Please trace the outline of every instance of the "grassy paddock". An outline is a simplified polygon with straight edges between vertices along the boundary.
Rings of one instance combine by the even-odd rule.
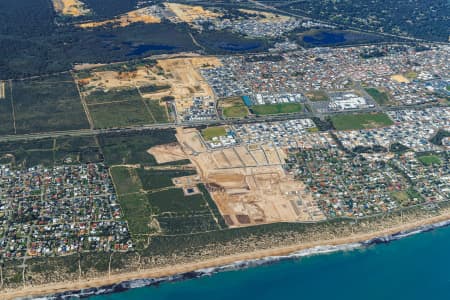
[[[0,143],[0,161],[4,163],[13,163],[14,166],[27,168],[35,166],[39,164],[50,167],[54,165],[86,163],[91,162],[102,162],[102,157],[100,149],[97,145],[93,136],[87,136],[83,137],[69,137],[47,138],[32,140],[13,141]]]
[[[387,93],[376,88],[365,88],[365,90],[378,104],[383,105],[387,104],[389,101],[389,97]]]
[[[306,96],[309,100],[314,102],[319,101],[327,101],[330,99],[325,91],[318,90],[320,91],[311,91],[307,93],[306,92]]]
[[[336,130],[355,130],[362,129],[377,128],[381,127],[390,126],[394,124],[392,120],[384,113],[365,113],[361,114],[355,114],[337,115],[330,118]]]
[[[224,107],[223,110],[223,115],[227,118],[243,118],[247,116],[248,116],[249,112],[247,107],[244,105],[239,105],[241,106]]]
[[[174,178],[197,174],[196,171],[192,170],[146,170],[143,168],[136,170],[141,180],[144,190],[151,190],[173,186],[172,179]]]
[[[111,167],[111,174],[114,180],[116,191],[119,196],[129,194],[135,193],[139,193],[142,189],[142,183],[136,170],[132,168],[122,167]]]
[[[119,203],[121,207],[124,219],[126,220],[129,226],[129,230],[132,235],[139,234],[145,234],[149,233],[150,229],[149,225],[152,219],[152,209],[147,200],[146,196],[142,194],[139,193],[135,194],[122,195],[118,197]]]
[[[165,213],[186,214],[193,213],[206,210],[206,203],[201,194],[194,195],[185,197],[183,193],[182,189],[169,189],[161,192],[153,193],[148,195],[151,206],[157,208],[159,213]]]
[[[144,100],[150,112],[152,118],[155,123],[166,123],[170,120],[168,120],[168,115],[167,111],[166,106],[161,105],[159,100]]]
[[[127,101],[134,100],[140,100],[141,98],[136,88],[132,88],[130,89],[114,89],[106,91],[101,91],[97,90],[92,92],[85,97],[88,104],[95,104],[107,102],[122,101],[129,100]]]
[[[144,104],[141,100],[131,100],[133,101],[117,102],[113,102],[97,105],[89,105],[89,110],[94,121],[95,128],[108,128],[125,127],[135,125],[140,125],[154,123],[154,122],[151,116],[148,112]]]
[[[241,97],[230,97],[232,98],[223,99],[220,103],[221,109],[222,107],[223,115],[227,118],[243,118],[249,115],[249,111],[247,107],[244,103]]]

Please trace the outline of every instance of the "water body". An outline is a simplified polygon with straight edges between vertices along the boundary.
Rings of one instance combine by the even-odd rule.
[[[92,300],[149,299],[155,300],[174,299],[191,300],[195,299],[242,300],[256,299],[260,300],[277,299],[366,299],[370,300],[395,299],[421,300],[426,299],[450,299],[450,226],[432,231],[415,235],[386,244],[380,244],[357,250],[305,257],[300,259],[284,261],[272,264],[234,271],[223,272],[207,277],[175,282],[170,282],[155,286],[133,289],[121,293],[109,294],[88,298]]]
[[[255,42],[245,42],[237,43],[227,42],[217,43],[218,48],[222,49],[223,50],[234,52],[243,52],[257,49],[261,47],[261,43]]]
[[[126,54],[126,56],[137,56],[142,55],[150,51],[163,51],[161,50],[170,51],[176,48],[172,46],[162,45],[150,45],[145,44],[141,45],[135,46],[133,50]]]
[[[328,46],[339,45],[350,44],[371,43],[381,41],[381,37],[374,35],[349,31],[315,31],[311,34],[307,34],[303,36],[302,40],[306,45],[315,46]]]

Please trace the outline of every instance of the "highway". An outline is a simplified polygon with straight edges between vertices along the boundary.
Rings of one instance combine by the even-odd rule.
[[[192,122],[187,122],[165,123],[140,125],[121,128],[97,129],[85,129],[62,131],[58,131],[37,133],[8,135],[0,136],[0,142],[28,140],[47,138],[54,138],[66,136],[90,136],[114,133],[124,133],[128,132],[161,129],[173,129],[179,127],[219,126],[220,125],[245,124],[261,122],[271,122],[315,117],[320,118],[341,114],[356,113],[364,113],[386,111],[395,111],[407,109],[422,109],[434,106],[437,106],[434,104],[427,104],[427,105],[384,107],[378,107],[367,109],[348,111],[331,112],[318,114],[313,112],[306,112],[265,116],[255,117],[251,117],[240,119],[224,119],[208,120]]]

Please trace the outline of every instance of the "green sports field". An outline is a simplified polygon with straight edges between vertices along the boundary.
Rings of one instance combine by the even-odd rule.
[[[224,127],[220,126],[217,126],[213,127],[209,127],[203,130],[202,129],[202,134],[205,140],[212,140],[212,138],[226,135],[226,130]]]
[[[281,114],[294,113],[302,111],[303,106],[301,104],[297,103],[281,103],[277,104],[257,105],[251,107],[251,109],[255,115],[266,115]]]
[[[434,155],[422,155],[424,156],[419,156],[417,159],[424,165],[428,166],[433,165],[440,165],[442,162],[440,158],[438,156]]]

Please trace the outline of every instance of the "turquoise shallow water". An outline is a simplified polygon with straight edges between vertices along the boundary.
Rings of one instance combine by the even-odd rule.
[[[416,235],[386,244],[380,244],[364,249],[308,257],[240,270],[223,272],[207,277],[171,283],[164,283],[158,286],[133,289],[120,293],[91,297],[90,300],[125,299],[149,299],[153,300],[172,299],[190,300],[195,299],[242,300],[291,299],[409,299],[450,299],[450,226],[429,232]]]

